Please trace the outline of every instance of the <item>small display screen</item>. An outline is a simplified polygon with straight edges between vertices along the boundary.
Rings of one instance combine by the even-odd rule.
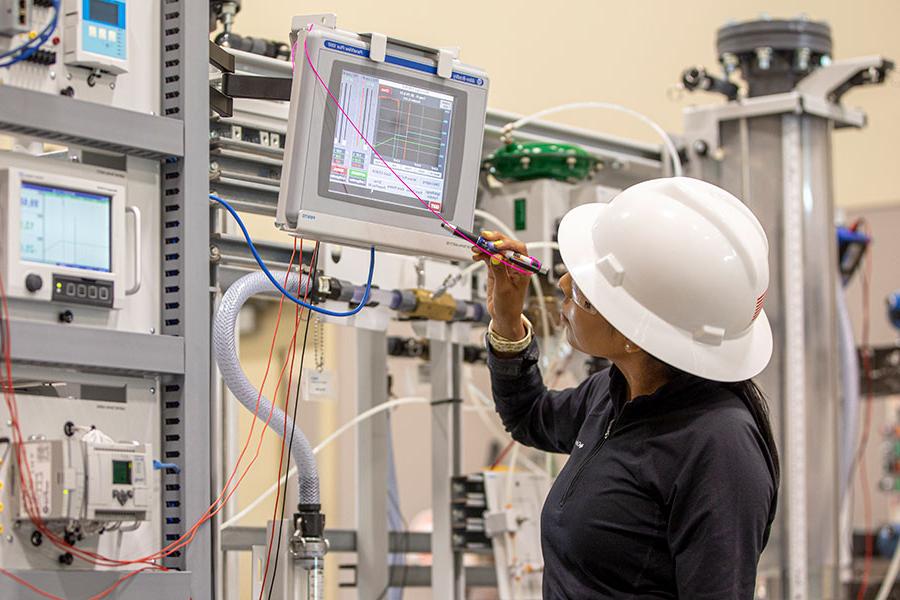
[[[409,207],[426,209],[389,169],[388,164],[434,210],[440,212],[444,204],[451,122],[454,108],[454,97],[437,91],[389,80],[382,77],[344,70],[341,77],[340,104],[360,130],[387,163],[381,161],[344,116],[340,114],[335,126],[329,178],[329,191],[347,194],[360,198],[392,202]]]
[[[21,212],[20,227],[20,242],[21,260],[95,271],[111,272],[111,214],[112,200],[110,196],[54,187],[22,181],[20,203]]]
[[[112,483],[115,485],[132,485],[132,461],[126,461],[112,460]]]
[[[119,20],[119,6],[118,4],[102,0],[90,0],[89,7],[89,16],[90,20],[109,24],[114,26],[118,26]]]

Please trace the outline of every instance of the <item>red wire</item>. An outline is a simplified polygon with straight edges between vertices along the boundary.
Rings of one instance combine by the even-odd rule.
[[[224,503],[216,507],[236,474],[243,456],[249,444],[258,414],[259,402],[266,377],[267,378],[282,313],[284,297],[280,297],[279,310],[263,382],[261,386],[250,434],[248,436],[241,454],[224,489],[217,499],[191,529],[178,540],[151,556],[128,561],[115,560],[71,546],[57,536],[44,525],[37,510],[37,503],[30,474],[30,467],[23,445],[12,381],[9,324],[9,313],[2,278],[0,278],[0,302],[2,306],[4,325],[2,329],[4,354],[3,361],[5,376],[1,382],[13,426],[13,435],[22,488],[25,507],[35,527],[45,535],[56,546],[67,550],[88,562],[113,566],[146,563],[155,558],[167,556],[191,542],[202,525],[221,511]],[[99,599],[105,597],[125,581],[143,571],[150,569],[168,570],[161,566],[149,562],[147,567],[133,571],[121,578],[109,588],[93,598]],[[225,503],[232,496],[258,456],[265,430],[264,429],[257,446],[256,453],[234,488],[229,491]],[[44,592],[36,590],[46,597],[56,598]],[[28,473],[29,482],[25,481],[24,472]],[[2,572],[17,580],[11,573]],[[295,259],[292,253],[291,266]]]
[[[491,465],[490,464],[489,470],[493,470],[497,468],[506,456],[514,446],[516,442],[512,440],[505,446]]]
[[[280,481],[285,451],[287,432],[287,423],[288,405],[290,397],[290,383],[293,379],[294,360],[296,356],[296,335],[302,316],[300,305],[295,305],[295,332],[289,351],[291,355],[290,367],[284,403],[284,425],[282,434],[278,468],[276,472],[276,494],[272,518],[273,526],[270,532],[265,563],[259,600],[261,600],[265,592],[265,583],[267,578],[273,544],[275,529],[274,525],[277,521],[279,502],[282,490]],[[306,289],[304,293],[304,302],[308,301],[312,285],[313,267],[316,263],[316,259],[318,251],[318,244],[316,244],[310,263]],[[297,238],[293,241],[296,249]],[[301,241],[300,239],[302,257],[302,238]],[[288,483],[285,479],[285,488]],[[307,319],[312,315],[307,314]],[[306,340],[304,336],[304,345]]]
[[[862,366],[866,388],[865,393],[866,403],[865,420],[857,460],[859,461],[860,475],[863,497],[865,537],[865,550],[862,580],[857,596],[857,600],[863,600],[868,588],[874,550],[874,538],[872,530],[871,500],[865,454],[870,432],[873,398],[872,376],[871,369],[871,349],[869,344],[870,326],[870,290],[872,267],[872,255],[870,250],[866,257],[862,280]],[[863,222],[863,227],[868,228]]]
[[[0,568],[0,574],[1,574],[11,579],[17,583],[27,588],[33,592],[45,598],[48,598],[52,600],[65,600],[64,598],[51,594],[40,589],[3,568]]]

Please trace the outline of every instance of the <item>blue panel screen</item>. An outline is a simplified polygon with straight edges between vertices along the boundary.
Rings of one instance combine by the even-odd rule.
[[[119,5],[105,0],[90,0],[89,9],[89,17],[91,20],[111,25],[118,26],[119,22]]]
[[[127,60],[127,52],[126,3],[122,0],[81,0],[83,18],[80,25],[82,32],[82,47],[85,51],[119,60]]]
[[[74,268],[106,272],[111,271],[111,209],[112,199],[108,196],[24,182],[21,187],[20,208],[20,247],[22,260]]]

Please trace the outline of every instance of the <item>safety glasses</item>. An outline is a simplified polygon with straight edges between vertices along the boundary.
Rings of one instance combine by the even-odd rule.
[[[587,299],[578,287],[573,278],[571,281],[572,299],[578,307],[587,312],[593,314],[597,314],[597,311]]]

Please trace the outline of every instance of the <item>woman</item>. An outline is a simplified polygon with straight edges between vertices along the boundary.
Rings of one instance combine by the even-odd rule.
[[[528,278],[489,258],[488,305],[493,319],[488,331],[489,363],[496,409],[515,440],[544,451],[571,454],[547,497],[541,516],[545,598],[681,598],[687,600],[753,598],[758,559],[767,542],[776,507],[780,466],[763,395],[751,380],[766,367],[772,352],[771,330],[762,306],[768,284],[767,239],[758,221],[742,203],[728,192],[702,181],[678,177],[643,182],[620,193],[608,204],[581,205],[566,214],[559,227],[560,253],[568,271],[558,284],[565,297],[561,313],[570,345],[587,354],[609,359],[614,365],[572,389],[550,392],[542,382],[530,323],[522,315]],[[528,254],[524,244],[490,232],[483,233],[498,246]]]

